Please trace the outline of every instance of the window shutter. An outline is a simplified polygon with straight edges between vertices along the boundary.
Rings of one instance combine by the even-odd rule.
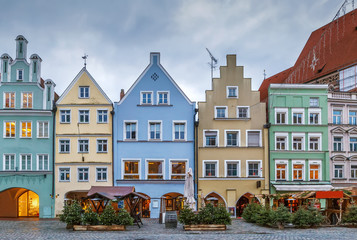
[[[259,146],[260,138],[260,132],[256,131],[252,131],[254,132],[248,132],[248,146]]]

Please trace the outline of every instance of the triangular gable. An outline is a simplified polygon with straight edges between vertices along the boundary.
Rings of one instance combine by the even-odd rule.
[[[332,131],[330,132],[335,133],[345,133],[346,131],[341,127],[337,127],[330,130]]]
[[[160,53],[156,52],[151,52],[150,55],[150,63],[145,69],[139,77],[129,89],[125,95],[118,103],[118,105],[125,101],[126,97],[131,93],[136,86],[142,79],[150,68],[154,65],[153,57],[156,56],[157,56],[157,65],[163,72],[166,76],[172,83],[186,100],[190,105],[193,105],[194,104],[186,95],[173,79],[160,63]]]
[[[108,102],[108,104],[112,104],[112,102],[110,99],[99,85],[87,70],[84,66],[81,70],[73,80],[60,97],[56,103],[56,104],[60,104],[61,102],[67,95],[76,83],[85,72],[87,74],[89,78],[100,92]]]
[[[354,127],[349,129],[346,131],[350,134],[357,134],[357,127]]]

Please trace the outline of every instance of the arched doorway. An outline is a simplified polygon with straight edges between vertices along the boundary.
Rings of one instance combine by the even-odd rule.
[[[163,202],[164,202],[163,207],[166,209],[161,209],[161,212],[170,211],[180,211],[183,207],[184,203],[183,194],[172,192],[173,193],[168,193],[164,195],[161,197]]]
[[[211,204],[215,207],[221,206],[223,207],[227,207],[226,201],[225,200],[222,196],[215,192],[211,192],[206,196],[204,200],[205,204]]]
[[[18,217],[39,217],[39,197],[35,192],[28,190],[27,190],[19,196],[17,200],[18,204]]]
[[[256,199],[253,194],[247,192],[239,198],[236,204],[236,215],[237,217],[241,217],[243,213],[245,207],[250,203],[252,199]]]

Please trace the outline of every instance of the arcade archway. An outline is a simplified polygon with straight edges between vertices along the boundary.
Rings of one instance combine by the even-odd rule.
[[[22,188],[11,188],[0,192],[0,202],[2,206],[7,206],[0,208],[0,217],[10,218],[23,217],[39,217],[39,210],[40,200],[38,194],[28,189]]]
[[[226,208],[227,206],[226,200],[220,195],[219,194],[215,192],[211,192],[206,196],[204,200],[205,204],[211,204],[216,207],[221,206]]]

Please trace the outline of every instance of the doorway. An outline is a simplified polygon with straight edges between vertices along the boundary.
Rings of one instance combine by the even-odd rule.
[[[27,190],[27,191],[21,194],[18,198],[18,217],[39,217],[39,196],[35,193],[33,191]]]

